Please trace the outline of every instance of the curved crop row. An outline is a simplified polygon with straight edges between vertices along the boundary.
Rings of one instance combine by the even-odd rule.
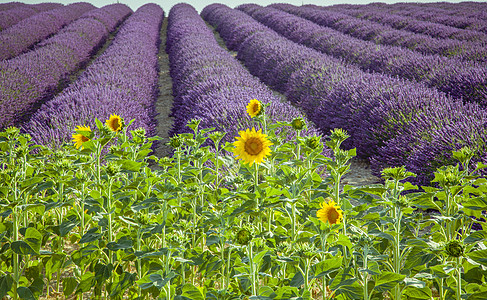
[[[265,104],[270,104],[265,111],[267,117],[273,122],[290,122],[295,118],[304,116],[297,109],[287,103],[283,103],[277,96],[256,78],[251,75],[229,52],[219,46],[213,34],[193,7],[187,4],[178,4],[171,9],[168,20],[167,49],[170,61],[171,73],[173,80],[173,92],[175,96],[172,113],[175,118],[174,125],[171,131],[171,135],[188,131],[187,122],[193,118],[200,119],[202,128],[214,127],[219,131],[227,133],[223,141],[233,141],[239,131],[253,126],[251,119],[246,112],[246,107],[250,100],[256,99]],[[316,134],[319,132],[309,123],[307,134]],[[296,132],[292,130],[285,134],[288,139],[294,138]]]
[[[470,146],[476,154],[476,160],[485,159],[487,128],[482,128],[487,120],[487,113],[474,104],[465,105],[438,92],[418,84],[378,74],[365,73],[352,66],[346,65],[337,60],[285,39],[269,29],[248,35],[244,42],[238,49],[238,57],[253,74],[257,75],[266,83],[286,93],[288,100],[300,106],[324,133],[336,127],[346,129],[351,135],[351,146],[356,147],[359,155],[371,158],[372,166],[376,172],[387,166],[404,164],[411,170],[419,174],[417,181],[426,184],[435,164],[452,162],[450,151],[462,146]],[[241,11],[231,9],[223,5],[215,4],[206,7],[202,12],[203,17],[217,28],[251,25],[255,20]],[[440,153],[431,153],[421,150],[427,146],[445,150]],[[429,164],[417,164],[427,160]],[[390,156],[390,151],[395,151],[394,156]],[[276,78],[280,78],[283,82],[277,82]],[[241,32],[234,32],[237,36]]]
[[[20,54],[36,43],[59,31],[64,26],[75,20],[88,11],[97,7],[85,2],[79,2],[37,14],[29,18],[23,20],[11,27],[0,32],[0,60],[8,59],[16,56]]]
[[[110,33],[105,24],[88,15],[82,17],[62,29],[59,33],[40,43],[36,49],[23,54],[12,59],[0,62],[0,129],[7,126],[20,124],[25,118],[31,114],[35,107],[50,99],[61,81],[79,68],[103,43]],[[133,11],[127,6],[122,4],[114,4],[95,10],[97,16],[104,15],[112,30]]]
[[[318,6],[308,6],[304,7],[288,6],[281,5],[280,8],[304,18],[313,21],[319,25],[329,27],[351,36],[365,40],[372,41],[379,44],[404,47],[420,53],[428,55],[437,54],[448,57],[461,59],[467,61],[487,62],[487,49],[480,44],[471,42],[452,40],[438,39],[422,34],[413,33],[403,30],[399,30],[367,20],[358,19],[346,14],[334,11],[325,10]]]
[[[160,29],[164,15],[162,8],[155,4],[147,4],[142,6],[125,21],[110,46],[91,64],[85,70],[78,79],[52,100],[44,104],[31,118],[25,125],[24,129],[31,134],[36,143],[55,147],[70,140],[76,125],[85,125],[94,127],[94,119],[107,120],[110,114],[116,114],[128,121],[134,119],[133,128],[145,128],[148,135],[154,135],[155,123],[154,117],[155,113],[154,102],[156,97],[157,79],[157,58]]]
[[[377,9],[364,7],[365,8],[351,11],[349,10],[340,10],[340,12],[360,18],[387,25],[399,30],[405,30],[438,38],[445,39],[452,39],[476,42],[481,42],[485,44],[487,41],[487,35],[484,33],[476,31],[462,29],[432,22],[434,21],[425,21],[414,19],[413,17],[409,17],[393,14],[388,11],[378,11]]]
[[[23,6],[26,6],[26,4],[19,2],[9,2],[7,3],[0,3],[0,11],[10,10],[11,9]]]
[[[469,64],[462,61],[437,55],[423,55],[404,48],[384,45],[379,47],[375,43],[354,38],[330,28],[324,27],[292,14],[287,13],[281,10],[293,10],[292,5],[282,4],[258,9],[250,8],[253,12],[252,17],[291,40],[332,56],[340,58],[350,63],[355,64],[365,71],[372,71],[426,83],[429,86],[434,87],[457,98],[462,98],[466,101],[475,102],[487,106],[487,69],[477,64]],[[249,5],[242,8],[246,13],[249,9]],[[299,11],[298,7],[293,11]]]
[[[62,7],[63,5],[59,3],[43,3],[38,5],[25,6],[21,6],[13,8],[9,10],[4,11],[0,11],[0,31],[12,26],[23,20],[32,16],[38,13]]]
[[[419,20],[433,22],[449,26],[457,27],[458,28],[487,33],[487,20],[473,17],[458,15],[448,15],[446,10],[440,9],[436,9],[432,8],[428,9],[420,8],[415,9],[409,10],[403,12],[402,10],[394,10],[394,13],[405,16],[412,17]]]

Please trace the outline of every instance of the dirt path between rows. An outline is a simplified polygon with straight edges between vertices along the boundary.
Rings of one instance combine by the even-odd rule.
[[[167,22],[167,18],[165,18],[161,31],[161,43],[159,49],[159,93],[156,104],[156,111],[159,113],[157,117],[158,124],[156,130],[156,135],[163,138],[154,152],[157,157],[169,156],[171,149],[166,144],[169,140],[169,132],[173,124],[173,118],[169,116],[173,104],[172,87],[172,80],[169,74],[169,59],[165,50],[166,44]],[[351,168],[350,172],[343,177],[343,184],[347,184],[357,186],[378,183],[378,178],[372,175],[368,161],[366,160],[352,159]],[[236,52],[228,50],[223,40],[213,27],[207,24],[210,30],[212,30],[219,45],[226,50],[233,56],[236,56]],[[285,96],[276,92],[279,97],[285,99]]]

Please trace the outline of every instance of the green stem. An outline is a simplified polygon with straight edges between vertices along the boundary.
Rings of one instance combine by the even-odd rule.
[[[18,299],[17,288],[20,276],[19,275],[19,255],[15,253],[13,253],[13,280],[13,299],[16,300]],[[18,240],[18,224],[17,207],[14,207],[13,210],[12,214],[13,220],[13,240],[16,241]],[[16,194],[16,188],[13,193]],[[15,188],[16,186],[16,181],[15,183]]]
[[[109,178],[108,195],[107,203],[108,221],[108,240],[109,242],[113,242],[113,237],[112,218],[112,190],[111,192],[113,180]],[[110,251],[109,256],[110,263],[114,264],[114,258],[112,253]]]
[[[457,265],[456,269],[457,273],[457,282],[456,289],[457,287],[456,295],[456,299],[459,300],[461,299],[462,290],[462,286],[461,281],[462,280],[461,275],[461,257],[457,257]]]
[[[252,247],[252,243],[250,242],[248,246],[249,263],[251,276],[252,295],[255,296],[257,295],[257,290],[256,285],[257,287],[255,272],[254,267]]]
[[[296,204],[294,203],[291,204],[292,210],[292,220],[291,218],[292,224],[292,241],[295,242],[296,240]]]
[[[364,278],[364,300],[368,300],[369,299],[368,292],[368,274],[366,270],[368,269],[368,245],[365,245],[364,250],[363,256],[364,264],[364,270],[363,274]]]

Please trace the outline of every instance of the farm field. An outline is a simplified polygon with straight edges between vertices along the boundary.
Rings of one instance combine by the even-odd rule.
[[[168,7],[150,2],[134,10],[121,2],[99,7],[83,1],[70,4],[0,2],[0,299],[446,299],[487,299],[487,6],[484,2],[451,2],[316,6],[278,3],[267,6],[248,3],[233,8],[214,2],[199,12],[187,2]]]

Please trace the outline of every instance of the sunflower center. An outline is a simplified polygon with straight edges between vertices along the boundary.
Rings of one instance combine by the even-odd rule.
[[[82,143],[89,141],[89,138],[85,137],[86,136],[81,135],[81,142],[84,142]]]
[[[252,155],[256,155],[260,153],[263,149],[263,144],[260,138],[252,137],[245,142],[245,150],[248,154]]]
[[[114,119],[112,122],[112,127],[114,131],[115,129],[115,131],[119,129],[120,126],[119,123],[118,119]]]
[[[260,110],[259,104],[257,103],[254,104],[252,109],[253,109],[254,114],[257,114]]]
[[[339,214],[335,208],[330,208],[328,212],[328,220],[330,224],[336,224],[339,217]]]

